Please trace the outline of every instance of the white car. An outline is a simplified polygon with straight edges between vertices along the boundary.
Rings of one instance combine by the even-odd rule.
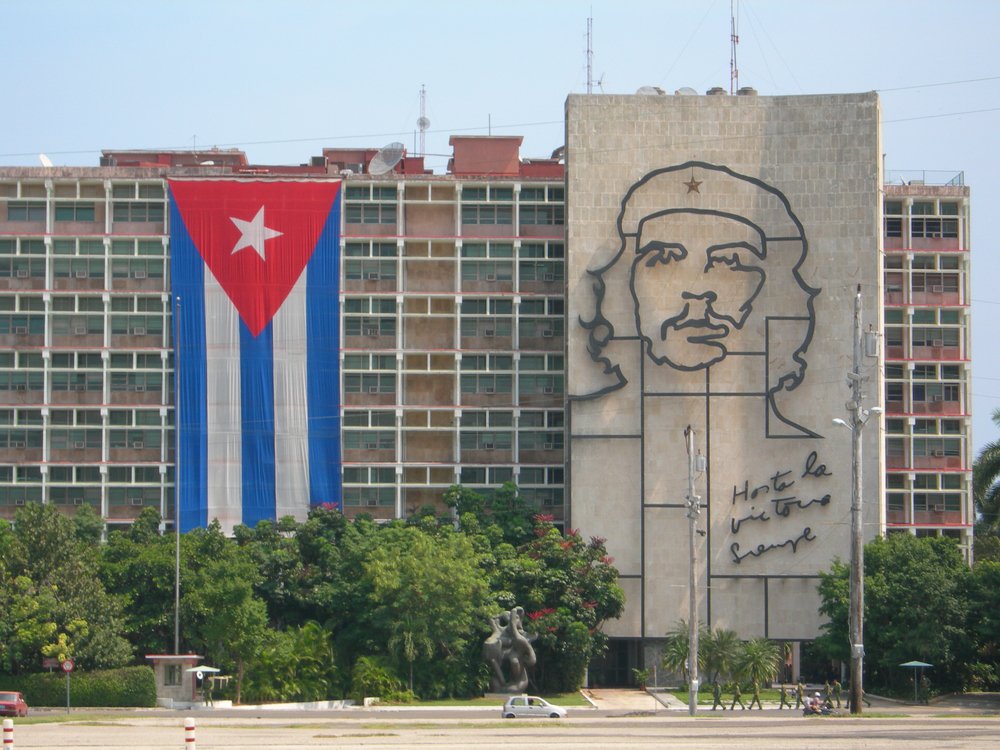
[[[567,713],[565,708],[550,703],[542,698],[535,696],[519,695],[508,698],[502,709],[502,718],[511,718],[542,717],[557,718],[565,718]]]

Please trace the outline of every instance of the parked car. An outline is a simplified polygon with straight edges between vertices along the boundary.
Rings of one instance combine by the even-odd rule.
[[[519,695],[508,698],[502,709],[502,718],[542,717],[557,718],[565,718],[567,713],[566,709],[551,703],[537,696]]]
[[[0,691],[0,715],[22,717],[28,715],[28,706],[23,696],[20,692],[12,691]]]

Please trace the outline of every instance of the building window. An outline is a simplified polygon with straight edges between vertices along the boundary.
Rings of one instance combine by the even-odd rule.
[[[46,217],[46,210],[45,203],[40,201],[12,201],[8,203],[8,221],[37,222],[44,222]]]
[[[150,202],[137,201],[133,202],[113,202],[113,221],[118,222],[164,222],[164,204],[160,202]]]
[[[95,221],[95,207],[93,203],[57,202],[55,205],[55,221],[86,222],[91,222]]]

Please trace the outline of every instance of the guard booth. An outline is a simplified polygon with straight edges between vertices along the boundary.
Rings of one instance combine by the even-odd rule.
[[[157,654],[144,657],[150,661],[155,675],[157,702],[159,706],[170,708],[189,706],[198,702],[202,697],[198,695],[196,673],[193,669],[204,657],[200,655],[192,654],[169,655]]]

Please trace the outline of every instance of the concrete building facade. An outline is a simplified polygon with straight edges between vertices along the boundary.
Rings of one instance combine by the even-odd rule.
[[[750,93],[740,96],[573,96],[567,101],[567,333],[571,523],[607,539],[627,595],[626,614],[607,631],[652,647],[689,614],[689,445],[701,507],[696,542],[699,621],[735,631],[743,638],[810,639],[819,633],[817,574],[850,550],[851,436],[831,420],[848,417],[848,373],[852,367],[854,298],[860,293],[866,322],[876,331],[881,317],[880,138],[878,102],[874,95],[759,97]],[[864,534],[869,539],[882,532],[880,430],[877,416],[864,431]],[[875,355],[864,359],[865,410],[882,406],[881,361]]]

